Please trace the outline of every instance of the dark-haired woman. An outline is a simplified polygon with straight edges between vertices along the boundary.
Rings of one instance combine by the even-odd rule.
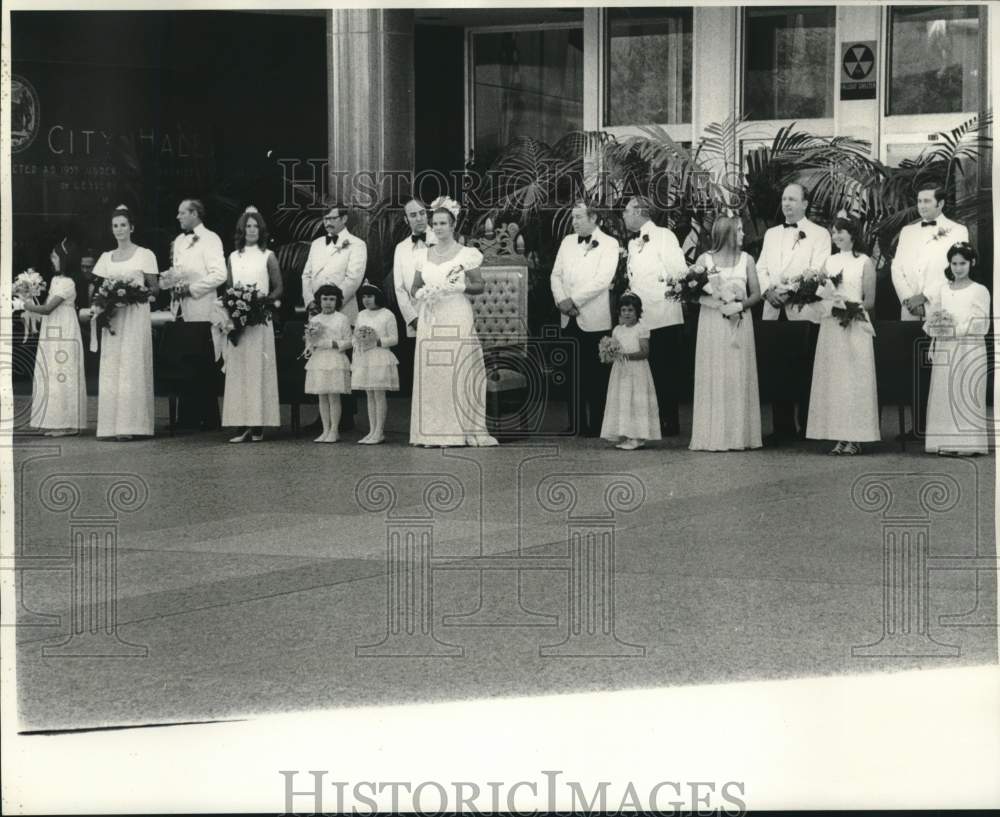
[[[944,274],[948,280],[929,301],[925,329],[934,339],[931,353],[932,367],[926,430],[925,451],[942,455],[965,456],[989,453],[987,391],[988,356],[984,337],[990,325],[990,295],[986,287],[970,279],[977,262],[977,253],[967,242],[952,245],[947,254],[948,264]]]
[[[239,428],[239,433],[229,441],[237,443],[263,441],[263,427],[280,427],[280,410],[273,324],[269,321],[264,324],[245,327],[235,345],[226,338],[224,348],[225,384],[222,425]],[[227,286],[253,286],[272,303],[282,295],[282,281],[277,259],[267,247],[267,226],[257,209],[250,206],[237,221],[234,251],[230,254],[227,264]]]
[[[862,250],[860,225],[851,219],[836,219],[831,237],[839,252],[828,257],[824,269],[829,276],[841,276],[836,288],[836,300],[861,305],[867,318],[841,325],[840,318],[829,313],[833,300],[824,304],[826,313],[821,322],[813,371],[806,436],[812,439],[837,440],[836,446],[828,453],[839,455],[856,455],[861,453],[861,443],[880,440],[879,415],[876,386],[873,341],[874,331],[867,317],[874,307],[876,279],[873,261]]]
[[[150,308],[147,301],[117,308],[111,318],[110,327],[103,330],[100,341],[101,352],[99,384],[97,437],[128,440],[135,436],[153,436],[154,430],[153,364]],[[93,273],[99,286],[104,278],[147,286],[153,296],[158,290],[158,267],[154,252],[131,243],[135,222],[128,208],[121,206],[112,214],[111,227],[118,246],[115,250],[103,253],[96,263]]]

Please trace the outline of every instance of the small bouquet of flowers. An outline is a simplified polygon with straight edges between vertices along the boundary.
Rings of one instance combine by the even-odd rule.
[[[415,299],[422,303],[433,304],[464,289],[464,268],[459,264],[447,273],[444,284],[438,285],[425,285],[416,292]]]
[[[236,346],[241,335],[248,326],[262,325],[270,321],[273,307],[264,294],[254,285],[237,284],[227,289],[222,299],[222,306],[228,318],[220,329],[226,334],[231,344]]]
[[[852,301],[842,301],[834,304],[831,308],[831,315],[835,318],[837,318],[842,328],[849,328],[850,324],[856,322],[862,324],[866,332],[874,336],[874,330],[870,322],[867,314],[862,304]]]
[[[739,348],[739,338],[738,331],[743,319],[743,302],[746,298],[746,286],[742,280],[733,279],[723,280],[718,273],[709,273],[709,282],[704,288],[704,294],[711,296],[720,302],[719,311],[729,322],[732,336],[731,346]]]
[[[956,322],[954,318],[948,311],[941,307],[931,309],[924,323],[923,327],[926,334],[933,338],[946,337],[954,337],[956,329]]]
[[[39,299],[45,291],[47,285],[41,275],[32,268],[18,275],[13,282],[12,293],[14,297],[13,311],[23,310],[22,302],[30,302],[37,305]],[[24,310],[23,314],[24,334],[24,343],[30,335],[36,333],[42,317],[36,313]]]
[[[186,276],[174,266],[161,274],[160,279],[160,284],[161,290],[169,290],[171,294],[170,312],[176,317],[179,311],[182,290],[187,284]]]
[[[829,276],[825,272],[820,270],[807,269],[801,273],[791,276],[777,286],[778,293],[783,299],[786,306],[803,307],[823,300],[823,296],[818,291],[828,282],[835,287],[841,282],[842,275]]]
[[[95,290],[91,300],[91,336],[90,349],[95,353],[98,349],[98,338],[105,327],[111,335],[117,334],[111,326],[112,318],[120,308],[141,304],[148,304],[152,297],[150,291],[145,285],[123,280],[104,278]]]
[[[304,328],[304,349],[299,358],[302,359],[309,359],[312,355],[318,344],[325,332],[323,325],[318,320],[310,319],[306,324]]]
[[[690,304],[696,304],[701,296],[705,294],[705,288],[709,283],[709,274],[707,268],[700,264],[696,264],[689,267],[686,273],[668,284],[666,295],[668,299]]]
[[[598,348],[599,358],[602,364],[611,364],[622,357],[623,351],[620,342],[616,339],[610,336],[605,336],[600,339]]]
[[[377,347],[378,335],[375,329],[370,326],[358,326],[355,331],[355,345],[360,351],[365,352]]]

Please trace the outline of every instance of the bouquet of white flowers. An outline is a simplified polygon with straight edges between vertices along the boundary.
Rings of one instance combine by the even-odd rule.
[[[12,291],[14,298],[13,311],[23,310],[22,301],[37,304],[39,299],[45,291],[47,285],[41,275],[31,267],[17,276],[13,282]],[[30,335],[36,333],[42,317],[36,313],[24,310],[22,318],[24,327],[24,343]]]

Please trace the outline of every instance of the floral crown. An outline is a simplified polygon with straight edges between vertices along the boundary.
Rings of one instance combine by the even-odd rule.
[[[447,196],[440,196],[431,203],[429,208],[432,212],[439,208],[443,208],[449,211],[457,221],[461,208],[458,202]]]

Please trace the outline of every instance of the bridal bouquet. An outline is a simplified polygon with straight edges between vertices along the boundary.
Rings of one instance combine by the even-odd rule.
[[[370,326],[358,326],[355,331],[355,345],[360,351],[365,352],[377,347],[378,338],[378,334],[374,328]]]
[[[14,312],[22,308],[18,301],[37,304],[47,285],[41,275],[32,268],[30,268],[15,278],[12,288],[12,294],[15,300],[13,306]],[[25,343],[30,335],[36,333],[42,317],[39,314],[24,310],[23,316],[24,334]]]
[[[732,338],[731,343],[733,347],[740,348],[738,331],[743,319],[743,302],[746,298],[746,284],[740,279],[723,280],[718,272],[709,274],[709,281],[704,288],[704,294],[711,296],[720,302],[719,310],[723,317],[729,322]]]
[[[170,308],[175,317],[178,313],[180,307],[181,291],[187,284],[186,276],[175,267],[172,267],[161,274],[160,279],[160,286],[161,290],[169,290],[171,295],[171,301]]]
[[[696,304],[701,296],[705,294],[705,288],[709,283],[709,274],[707,268],[700,264],[696,264],[689,267],[686,273],[669,284],[665,294],[668,299],[690,304]]]
[[[874,331],[863,305],[857,302],[846,300],[838,290],[842,277],[839,273],[836,277],[829,277],[820,284],[816,291],[819,300],[825,304],[831,316],[837,319],[842,328],[848,329],[852,323],[860,323],[866,332],[874,337]]]
[[[928,315],[924,323],[924,330],[931,338],[946,337],[954,337],[956,329],[956,322],[953,316],[943,308],[939,307],[932,310]]]
[[[623,351],[621,344],[617,339],[609,336],[600,338],[598,350],[600,362],[604,364],[611,364],[622,357]]]
[[[450,270],[446,275],[444,284],[438,285],[425,285],[416,292],[415,299],[419,302],[431,305],[445,298],[453,295],[464,288],[464,268],[459,265]]]
[[[91,351],[96,352],[101,331],[106,328],[111,335],[116,334],[111,325],[111,320],[120,308],[141,304],[148,304],[152,297],[150,291],[145,285],[123,280],[104,278],[95,290],[91,300]]]
[[[776,287],[778,295],[783,298],[785,305],[801,307],[821,301],[822,297],[819,293],[820,287],[829,282],[834,286],[838,286],[842,279],[842,273],[831,277],[823,271],[807,269],[801,273],[790,276]]]
[[[254,285],[237,284],[227,289],[222,299],[222,306],[228,318],[222,325],[221,330],[228,338],[232,345],[236,346],[241,335],[248,326],[263,325],[270,321],[273,307],[264,294]]]

